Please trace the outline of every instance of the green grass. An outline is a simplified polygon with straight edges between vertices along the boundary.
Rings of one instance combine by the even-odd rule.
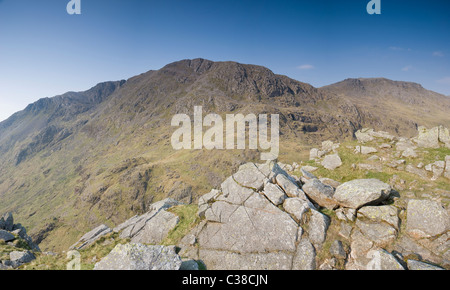
[[[177,206],[169,209],[168,211],[173,213],[177,215],[180,220],[176,227],[170,231],[167,237],[162,241],[161,245],[177,245],[181,240],[185,236],[197,225],[199,225],[200,219],[197,214],[198,210],[198,205],[180,205],[182,206]]]
[[[120,239],[117,233],[112,233],[101,238],[92,245],[87,248],[82,250],[77,250],[80,254],[81,270],[92,270],[97,262],[109,254],[114,249],[117,244],[124,244],[130,241],[125,239]],[[74,257],[68,257],[61,253],[54,255],[48,255],[41,253],[35,253],[37,259],[28,264],[21,267],[21,269],[28,270],[67,270],[67,265]]]

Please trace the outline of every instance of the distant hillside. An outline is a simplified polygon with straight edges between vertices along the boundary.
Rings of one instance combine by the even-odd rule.
[[[193,106],[203,106],[204,114],[215,112],[223,116],[228,113],[280,114],[281,148],[280,160],[290,162],[305,157],[311,145],[326,139],[339,140],[352,137],[357,130],[366,127],[387,131],[397,135],[413,135],[418,125],[432,126],[441,124],[450,127],[450,98],[425,90],[420,85],[379,79],[362,80],[349,80],[319,89],[307,84],[274,73],[265,67],[228,62],[214,62],[202,59],[174,62],[157,71],[150,71],[123,81],[102,83],[85,92],[69,93],[53,98],[42,99],[0,123],[0,213],[11,211],[27,227],[42,249],[67,249],[80,234],[102,222],[112,226],[121,222],[133,215],[146,212],[151,203],[166,197],[189,202],[218,185],[242,164],[251,161],[258,161],[259,153],[254,151],[173,151],[169,139],[175,129],[170,126],[172,115],[179,113],[193,114]]]

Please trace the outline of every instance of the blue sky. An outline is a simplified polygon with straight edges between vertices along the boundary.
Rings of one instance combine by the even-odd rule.
[[[158,69],[168,63],[183,59],[200,57],[218,61],[230,60],[266,66],[275,72],[319,87],[353,77],[384,77],[392,79],[417,82],[428,88],[450,96],[450,1],[431,1],[381,0],[382,15],[369,15],[366,11],[367,0],[304,0],[287,1],[211,0],[207,1],[193,0],[81,0],[82,15],[69,15],[66,11],[67,0],[0,0],[0,121],[42,97],[51,97],[69,91],[83,91],[102,81],[125,79],[152,69]]]

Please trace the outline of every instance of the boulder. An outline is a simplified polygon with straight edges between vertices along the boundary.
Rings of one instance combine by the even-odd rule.
[[[450,134],[449,129],[442,126],[439,126],[439,141],[443,143],[444,143],[447,148],[450,148]]]
[[[377,223],[385,222],[393,227],[397,230],[399,229],[399,224],[398,211],[396,207],[387,205],[385,206],[369,206],[361,208],[358,212],[358,218],[364,218]]]
[[[391,186],[379,180],[375,179],[360,179],[347,182],[337,187],[335,193],[333,197],[341,206],[356,209],[358,209],[365,205],[376,204],[388,198],[390,194],[391,190]]]
[[[341,241],[337,240],[335,240],[331,246],[330,249],[330,254],[334,257],[338,259],[343,259],[344,261],[347,257],[347,254]]]
[[[70,249],[75,249],[79,250],[87,247],[102,237],[112,232],[112,231],[108,226],[104,225],[101,225],[87,233],[81,237],[77,243],[70,247]]]
[[[413,237],[417,238],[432,237],[437,236],[449,230],[449,217],[448,213],[438,202],[430,200],[410,200],[407,207],[407,223],[406,228],[408,233]]]
[[[122,239],[130,239],[135,243],[151,243],[156,244],[163,240],[167,235],[179,222],[179,218],[175,215],[165,210],[180,204],[178,201],[169,198],[155,203],[150,206],[148,212],[140,216],[135,216],[126,221],[115,228],[114,231],[120,233],[119,237]]]
[[[179,270],[182,264],[182,260],[176,253],[174,246],[167,247],[163,246],[149,246],[141,244],[136,244],[131,243],[123,245],[119,243],[108,255],[95,265],[94,270]]]
[[[2,218],[4,222],[3,225],[3,229],[7,231],[12,231],[14,226],[14,220],[13,216],[11,212],[9,212],[4,215],[3,216]]]
[[[438,148],[440,147],[439,142],[439,127],[436,127],[428,130],[428,129],[422,126],[418,127],[418,136],[414,138],[414,140],[417,144],[417,146],[425,148]]]
[[[36,259],[36,258],[31,252],[27,251],[14,251],[10,253],[10,261],[16,264],[23,264],[28,263]]]
[[[281,204],[283,204],[284,201],[287,197],[283,190],[277,185],[276,185],[269,182],[265,184],[263,193],[273,204],[277,206]]]
[[[144,227],[136,234],[132,237],[131,241],[132,243],[153,244],[158,244],[162,242],[166,238],[169,233],[179,222],[179,217],[172,213],[168,212],[165,210],[160,210],[154,217],[147,221]]]
[[[327,216],[313,209],[310,218],[308,225],[308,229],[309,239],[314,245],[319,246],[323,244],[325,242],[328,228],[331,222],[330,218]]]
[[[0,241],[8,242],[11,241],[15,240],[15,236],[9,232],[4,230],[0,230]]]
[[[368,253],[368,257],[371,257],[371,261],[367,264],[366,269],[367,270],[390,270],[388,271],[395,270],[405,270],[405,269],[394,256],[383,249],[377,249],[379,250],[374,250]]]
[[[302,189],[306,194],[309,198],[319,205],[326,208],[330,209],[334,209],[338,206],[337,202],[333,199],[333,195],[335,190],[333,187],[323,184],[320,180],[316,179],[312,179],[303,185]]]
[[[325,168],[329,170],[334,170],[342,165],[342,161],[338,154],[331,154],[333,155],[329,155],[325,156],[325,157],[321,164]]]
[[[292,268],[294,270],[315,270],[316,268],[316,252],[314,247],[310,241],[306,239],[302,239],[299,244],[297,248],[295,256],[294,256]]]
[[[422,262],[414,260],[407,260],[407,265],[409,270],[446,270],[442,268],[437,266]]]
[[[370,134],[373,133],[373,129],[369,129],[365,128],[366,129],[358,130],[355,134],[355,136],[359,142],[364,143],[373,141],[375,138]]]
[[[370,240],[376,245],[382,247],[387,246],[395,240],[397,236],[397,230],[392,226],[385,223],[368,222],[364,222],[358,219],[356,222],[356,225],[360,230],[363,235]]]
[[[276,181],[279,186],[283,189],[287,196],[292,198],[294,197],[298,197],[303,199],[307,199],[304,193],[295,182],[294,182],[283,174],[278,174],[276,177]]]
[[[306,201],[302,199],[298,198],[289,198],[284,201],[283,206],[284,210],[297,220],[302,222],[303,216],[304,214],[310,210],[310,207]]]

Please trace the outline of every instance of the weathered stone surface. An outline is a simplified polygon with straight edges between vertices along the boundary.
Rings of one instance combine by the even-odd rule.
[[[315,210],[311,210],[312,214],[308,223],[309,239],[314,245],[321,245],[326,239],[326,237],[327,231],[331,221],[329,217]]]
[[[297,238],[298,226],[290,216],[276,207],[264,198],[261,198],[260,203],[266,202],[264,208],[253,208],[245,206],[238,206],[226,219],[222,218],[225,223],[207,223],[201,232],[198,237],[198,242],[201,248],[215,250],[222,250],[231,252],[248,253],[263,253],[277,251],[294,251]],[[225,203],[221,203],[218,207],[226,207]],[[255,193],[255,199],[260,194]],[[225,209],[221,212],[231,212]]]
[[[339,204],[333,199],[333,195],[335,190],[333,187],[323,184],[319,179],[313,179],[304,184],[302,188],[308,197],[316,203],[323,207],[330,209],[335,209]]]
[[[283,206],[284,210],[288,213],[292,215],[296,220],[301,221],[302,221],[303,217],[304,214],[310,210],[310,207],[306,201],[302,199],[298,198],[289,198],[284,201]]]
[[[292,198],[294,197],[298,197],[306,200],[306,197],[304,193],[294,181],[279,173],[276,177],[276,181],[279,186],[284,190],[287,196]]]
[[[251,188],[258,191],[262,189],[264,185],[264,179],[266,179],[266,176],[261,172],[259,170],[254,164],[252,168],[246,168],[242,170],[240,170],[236,173],[233,176],[234,180],[240,185],[243,187]]]
[[[382,249],[377,249],[379,250],[374,250],[370,252],[369,252],[368,256],[371,257],[371,261],[367,264],[366,269],[367,270],[405,270],[405,269],[392,254],[388,253],[386,250]]]
[[[446,270],[442,268],[437,266],[422,262],[414,260],[407,260],[407,266],[409,270]]]
[[[439,142],[439,127],[436,127],[428,130],[428,129],[422,126],[421,125],[418,129],[418,135],[414,140],[417,144],[419,147],[430,148],[438,148],[440,147]]]
[[[416,238],[431,237],[439,235],[449,230],[449,216],[447,211],[437,202],[429,200],[410,200],[407,207],[407,230],[410,235]]]
[[[292,255],[287,253],[280,252],[268,253],[236,253],[217,250],[199,249],[199,257],[205,264],[209,270],[283,270],[290,270],[292,263]]]
[[[241,186],[235,182],[232,176],[231,176],[224,181],[221,186],[222,190],[222,194],[217,198],[217,200],[223,201],[234,204],[240,205],[248,199],[254,192],[254,190],[247,188]]]
[[[14,264],[14,262],[16,263],[23,264],[28,263],[36,259],[36,258],[31,252],[27,251],[21,251],[23,252],[18,251],[14,251],[10,253],[10,259]]]
[[[278,205],[282,204],[287,197],[283,190],[277,185],[273,184],[269,182],[265,184],[264,189],[264,194],[274,205]]]
[[[82,249],[92,244],[103,236],[104,236],[112,232],[112,231],[108,226],[104,225],[101,225],[96,228],[82,236],[77,243],[70,247],[70,249]]]
[[[329,170],[334,170],[342,165],[342,161],[338,154],[335,154],[331,155],[327,155],[324,159],[321,164],[325,168]]]
[[[295,270],[315,270],[316,268],[316,251],[314,247],[311,242],[306,239],[302,239],[299,244],[293,260],[293,264],[292,269]]]
[[[396,207],[392,206],[369,206],[361,208],[358,212],[358,218],[365,218],[378,223],[383,222],[387,223],[393,227],[398,230],[399,228],[399,224],[398,211]]]
[[[120,238],[124,239],[133,237],[139,233],[145,226],[147,222],[155,216],[162,210],[168,209],[174,206],[182,204],[174,199],[168,198],[155,203],[150,206],[148,212],[140,216],[135,216],[129,219],[123,223],[113,229],[114,232],[120,233]]]
[[[337,240],[335,241],[334,241],[330,248],[330,254],[334,257],[338,259],[345,259],[347,258],[347,254],[341,241]]]
[[[222,193],[218,190],[214,189],[209,192],[209,193],[204,195],[199,198],[198,205],[199,206],[198,215],[200,217],[204,217],[206,212],[210,206],[210,202],[211,203]]]
[[[375,179],[361,179],[347,182],[337,187],[334,195],[334,199],[341,205],[345,207],[357,209],[365,205],[378,203],[388,198],[391,191],[391,186],[379,180]]]
[[[10,233],[4,230],[0,230],[0,241],[9,242],[9,241],[13,241],[15,239],[14,235],[13,235]]]
[[[338,234],[342,237],[348,240],[350,239],[353,228],[352,226],[347,223],[343,222],[341,222],[340,227],[339,233]]]
[[[119,244],[108,255],[95,265],[94,270],[177,270],[181,267],[182,261],[175,251],[175,247],[153,246],[148,246],[141,244],[134,244],[130,243],[125,245]]]
[[[378,246],[387,246],[395,240],[397,236],[397,230],[391,226],[385,223],[378,223],[362,222],[361,220],[357,220],[356,224],[358,228],[359,228],[363,235],[372,241]]]
[[[172,213],[168,212],[165,210],[160,210],[154,217],[147,221],[144,227],[137,234],[132,237],[131,242],[135,243],[152,244],[157,244],[161,242],[168,234],[179,222],[179,217]]]

